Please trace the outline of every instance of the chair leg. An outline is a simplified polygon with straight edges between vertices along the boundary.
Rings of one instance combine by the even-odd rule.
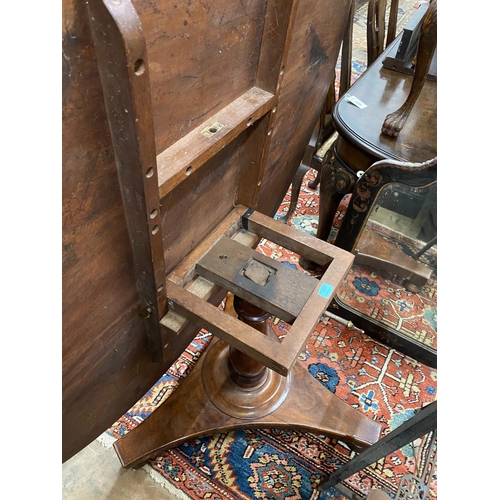
[[[303,179],[309,168],[308,166],[301,163],[293,180],[292,183],[290,204],[287,213],[277,218],[281,223],[287,224],[294,212],[295,212],[302,183]]]

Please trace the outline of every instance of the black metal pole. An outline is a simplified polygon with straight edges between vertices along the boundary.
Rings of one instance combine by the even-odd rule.
[[[437,428],[437,400],[430,404],[419,411],[411,418],[396,429],[365,450],[348,462],[319,484],[318,490],[323,491],[336,485],[360,470],[408,444]]]

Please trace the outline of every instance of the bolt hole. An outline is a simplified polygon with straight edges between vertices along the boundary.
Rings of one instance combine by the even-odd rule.
[[[219,130],[218,129],[214,127],[210,127],[212,128],[209,128],[209,132],[214,133],[215,133]]]
[[[145,65],[143,59],[141,59],[141,58],[137,60],[134,65],[134,73],[137,75],[141,75],[144,73],[145,69]]]
[[[153,209],[150,214],[150,218],[153,219],[158,215],[158,211],[157,209]]]
[[[155,226],[154,226],[152,230],[152,234],[155,235],[157,232],[158,234],[159,228],[159,226],[157,225]]]
[[[151,178],[154,174],[154,168],[152,167],[147,170],[146,175],[147,178]]]
[[[254,120],[252,119],[254,118],[250,117],[247,122],[247,126],[251,126],[252,125]]]
[[[194,167],[190,166],[186,169],[186,175],[190,175],[192,172],[193,168]]]

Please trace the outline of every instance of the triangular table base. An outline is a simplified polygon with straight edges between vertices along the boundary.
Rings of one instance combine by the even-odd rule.
[[[234,383],[229,374],[227,359],[230,348],[228,344],[217,339],[207,350],[187,377],[165,402],[137,427],[115,442],[114,447],[123,466],[127,468],[137,468],[161,452],[198,437],[241,429],[258,428],[286,428],[328,435],[350,443],[357,449],[364,449],[379,440],[380,425],[362,414],[337,397],[315,379],[297,363],[288,377],[283,377],[268,369],[260,387],[246,390]]]

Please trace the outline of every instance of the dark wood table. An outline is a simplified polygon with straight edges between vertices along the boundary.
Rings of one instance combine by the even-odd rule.
[[[405,125],[397,137],[390,137],[381,133],[382,125],[387,115],[400,107],[408,95],[412,82],[412,76],[385,68],[383,62],[386,56],[396,52],[401,34],[394,41],[378,59],[373,63],[337,103],[333,110],[333,120],[339,136],[332,146],[333,150],[332,161],[325,161],[321,170],[319,219],[317,237],[326,241],[329,235],[336,209],[344,195],[351,192],[357,179],[356,173],[365,170],[376,161],[387,158],[411,162],[421,162],[437,157],[437,83],[427,79],[415,105]],[[349,102],[350,96],[357,98],[367,106],[362,109]]]
[[[63,43],[63,265],[62,412],[63,462],[73,456],[118,420],[173,365],[203,327],[217,336],[178,389],[153,414],[114,444],[123,466],[138,467],[150,456],[195,437],[238,428],[294,428],[331,435],[360,448],[374,444],[380,437],[381,425],[340,399],[295,362],[354,258],[350,253],[275,221],[272,217],[281,203],[310,139],[330,85],[349,10],[346,0],[306,0],[254,2],[217,1],[217,8],[188,1],[173,9],[170,3],[145,0],[64,0]],[[309,298],[288,310],[300,298],[289,281],[291,268],[267,261],[254,249],[263,237],[328,267],[321,279],[299,278],[302,292],[309,286]],[[235,242],[244,263],[230,280],[257,305],[234,299],[234,316],[218,308],[229,290],[202,276],[205,272],[229,285],[223,271],[236,255]],[[282,343],[267,330],[270,311],[254,311],[266,306],[261,299],[292,315],[293,324]],[[220,252],[215,258],[207,253],[212,248]]]

